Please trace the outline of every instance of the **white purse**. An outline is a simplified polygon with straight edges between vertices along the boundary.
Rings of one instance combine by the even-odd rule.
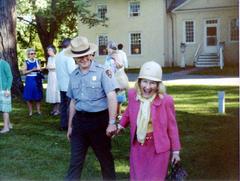
[[[124,70],[124,68],[120,68],[122,69],[117,69],[117,70],[114,75],[120,89],[128,89],[129,87],[128,83],[129,81],[127,76]]]

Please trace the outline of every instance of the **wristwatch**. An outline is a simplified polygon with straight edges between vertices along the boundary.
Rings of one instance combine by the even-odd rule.
[[[110,125],[114,125],[116,122],[116,120],[114,119],[110,119],[109,123]]]

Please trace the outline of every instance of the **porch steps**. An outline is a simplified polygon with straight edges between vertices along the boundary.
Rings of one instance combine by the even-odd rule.
[[[195,65],[197,67],[219,67],[219,63],[220,61],[218,55],[215,53],[210,53],[206,54],[207,53],[203,54],[199,55],[199,56]]]

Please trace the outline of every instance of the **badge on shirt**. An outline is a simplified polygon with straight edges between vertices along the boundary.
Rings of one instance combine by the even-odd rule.
[[[92,76],[92,81],[96,81],[97,79],[97,77],[96,76]]]
[[[112,78],[112,74],[111,70],[106,70],[106,73],[109,78]]]

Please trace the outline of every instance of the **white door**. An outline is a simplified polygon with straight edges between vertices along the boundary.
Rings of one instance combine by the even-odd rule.
[[[213,19],[211,20],[206,20],[205,23],[204,36],[205,34],[204,39],[204,51],[207,53],[217,53],[217,49],[218,41],[219,37],[218,36],[219,32],[218,34],[218,21],[217,19]]]

